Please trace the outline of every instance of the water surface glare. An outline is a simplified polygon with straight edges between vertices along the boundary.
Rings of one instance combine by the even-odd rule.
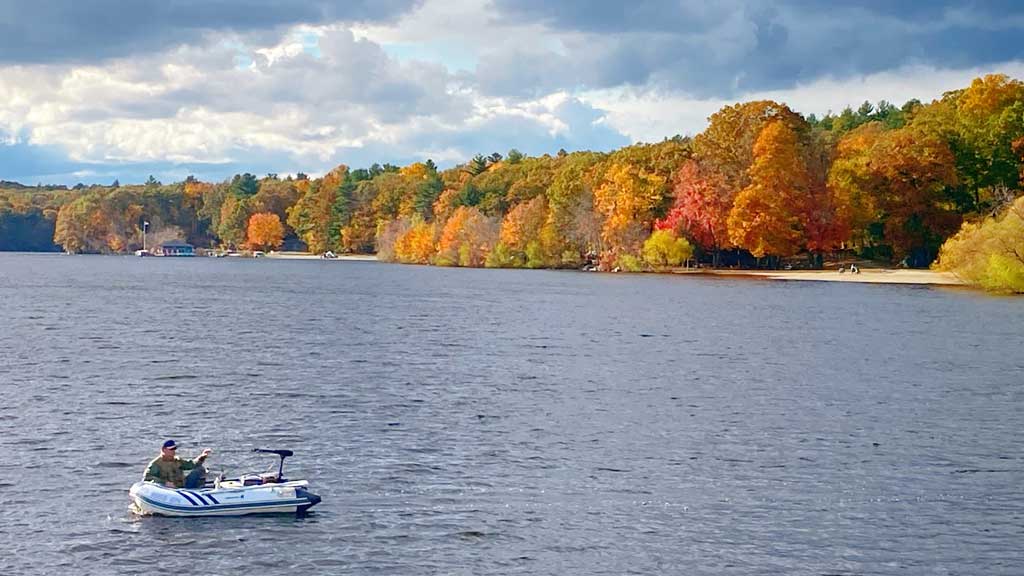
[[[564,272],[444,269],[359,262],[151,258],[0,254],[0,562],[6,575],[150,573],[171,558],[180,569],[203,574],[1003,574],[1024,574],[1024,299],[997,298],[963,290]],[[247,452],[251,447],[292,448],[291,477],[306,477],[325,500],[308,518],[138,519],[127,513],[127,489],[168,436],[184,443],[183,456],[213,447],[212,467],[239,473],[271,464]]]

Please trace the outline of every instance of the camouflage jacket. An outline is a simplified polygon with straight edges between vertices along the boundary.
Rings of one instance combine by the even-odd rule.
[[[180,487],[184,486],[184,482],[185,472],[193,469],[202,463],[202,458],[188,459],[184,459],[176,457],[170,460],[166,460],[160,455],[153,459],[147,467],[143,481],[155,481],[161,484],[170,482],[176,487]]]

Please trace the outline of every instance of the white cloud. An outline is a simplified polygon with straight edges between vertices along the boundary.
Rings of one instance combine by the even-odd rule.
[[[746,93],[734,99],[700,99],[685,95],[632,89],[613,89],[588,92],[580,95],[581,99],[596,108],[607,111],[607,123],[633,140],[651,142],[678,134],[695,135],[707,127],[707,118],[722,107],[745,101],[769,99],[786,104],[799,113],[822,116],[831,111],[837,114],[847,107],[856,108],[865,101],[873,103],[884,100],[899,106],[912,98],[928,102],[941,96],[944,92],[968,86],[973,78],[992,73],[1003,73],[1016,78],[1024,77],[1024,62],[1010,62],[999,65],[965,69],[939,69],[927,66],[910,66],[890,71],[841,79],[827,77],[788,89]]]
[[[361,24],[327,19],[266,33],[222,30],[141,55],[92,63],[0,66],[0,143],[28,144],[65,151],[70,160],[95,166],[139,163],[170,166],[261,163],[256,170],[322,172],[339,162],[357,166],[374,162],[400,163],[430,157],[442,164],[458,163],[473,155],[517,148],[528,153],[551,152],[559,148],[604,150],[631,141],[656,141],[675,134],[697,134],[710,114],[736,101],[769,98],[785,102],[799,112],[818,114],[885,99],[898,105],[911,98],[929,100],[950,89],[965,87],[976,75],[996,71],[1024,77],[1024,64],[1013,62],[997,66],[911,65],[872,74],[846,73],[858,69],[856,55],[832,59],[834,76],[816,77],[821,58],[801,58],[837,31],[869,17],[888,23],[887,34],[902,33],[904,22],[870,15],[848,22],[821,11],[803,17],[792,9],[749,11],[742,2],[711,9],[697,3],[676,22],[651,22],[651,29],[608,25],[618,22],[618,7],[581,5],[564,19],[575,22],[598,10],[590,28],[572,28],[540,16],[515,18],[480,0],[428,0],[391,23]],[[786,86],[781,89],[714,97],[726,83],[729,91],[742,86]],[[792,29],[802,22],[814,22],[797,36],[770,27],[779,21]],[[642,5],[633,20],[650,22]],[[753,52],[770,65],[745,60]],[[968,16],[952,12],[946,19],[958,22]],[[877,45],[858,56],[870,60]],[[767,49],[774,41],[782,58]],[[791,71],[793,62],[809,67]]]
[[[142,163],[199,164],[239,164],[251,157],[279,157],[283,167],[320,172],[339,162],[390,162],[434,156],[436,161],[455,163],[482,151],[507,150],[510,146],[547,152],[573,141],[578,124],[585,134],[609,130],[604,126],[588,126],[587,114],[596,114],[565,91],[528,100],[486,97],[438,63],[394,58],[367,36],[360,37],[341,25],[298,27],[271,46],[246,46],[239,37],[224,36],[205,46],[183,46],[164,53],[94,65],[14,67],[0,68],[0,139],[66,150],[69,160],[93,165]],[[240,53],[252,63],[241,68],[235,64]]]

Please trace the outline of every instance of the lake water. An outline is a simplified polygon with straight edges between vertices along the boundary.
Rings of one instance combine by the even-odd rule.
[[[151,258],[0,254],[0,563],[5,574],[135,574],[165,568],[196,574],[1024,574],[1024,300],[951,289],[564,272],[444,269],[359,262]],[[185,457],[212,446],[211,467],[237,473],[270,465],[247,451],[254,447],[294,449],[285,472],[308,479],[325,500],[306,518],[167,519],[134,517],[127,511],[127,490],[166,437],[180,441]]]

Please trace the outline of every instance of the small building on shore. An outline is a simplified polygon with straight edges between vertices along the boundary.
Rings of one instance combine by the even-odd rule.
[[[195,256],[195,248],[190,244],[177,240],[165,242],[159,245],[156,251],[156,255],[160,256],[181,257],[190,257]]]

